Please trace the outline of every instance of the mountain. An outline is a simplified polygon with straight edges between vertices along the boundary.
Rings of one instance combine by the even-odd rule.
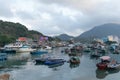
[[[105,24],[98,26],[97,26],[90,30],[83,33],[79,36],[78,35],[77,39],[87,39],[100,38],[110,35],[114,35],[119,37],[120,39],[120,24],[110,23],[106,24]]]
[[[41,36],[45,36],[43,34],[37,31],[31,30],[29,30],[25,27],[27,26],[21,25],[23,24],[10,22],[0,20],[0,45],[2,45],[6,43],[7,41],[7,43],[15,41],[18,37],[26,37],[34,39],[37,39]]]
[[[23,37],[35,38],[35,36],[39,35],[39,36],[44,34],[41,33],[33,30],[29,30],[25,27],[27,26],[21,25],[23,24],[10,22],[0,20],[0,34],[3,34],[7,36],[17,38],[22,36]]]
[[[71,36],[70,36],[66,34],[62,34],[58,36],[56,36],[56,37],[63,41],[67,41],[75,37]]]

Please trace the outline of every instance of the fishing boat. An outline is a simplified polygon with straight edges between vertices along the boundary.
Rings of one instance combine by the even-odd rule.
[[[118,63],[114,60],[112,60],[107,66],[108,69],[116,69],[120,68],[120,63]]]
[[[111,64],[107,65],[107,68],[110,69],[115,69],[120,68],[120,63],[118,64]]]
[[[36,58],[34,59],[37,65],[38,64],[44,64],[46,60],[47,62],[48,58]]]
[[[120,52],[120,50],[116,49],[113,51],[113,54],[119,54]]]
[[[30,54],[34,55],[41,54],[45,54],[49,52],[47,50],[39,49],[37,50],[31,51]]]
[[[98,63],[96,66],[99,68],[97,69],[103,70],[107,68],[107,64],[105,63]]]
[[[49,59],[47,60],[46,60],[44,64],[47,65],[53,65],[63,63],[66,61],[63,59]]]
[[[100,57],[101,60],[102,61],[96,64],[97,68],[102,70],[107,69],[107,66],[110,62],[110,57],[108,56],[104,56]]]
[[[97,58],[101,56],[103,54],[99,53],[96,49],[96,51],[91,53],[91,57],[93,58]]]
[[[85,52],[89,52],[87,53],[91,52],[91,49],[90,48],[84,48],[83,52],[84,51]]]

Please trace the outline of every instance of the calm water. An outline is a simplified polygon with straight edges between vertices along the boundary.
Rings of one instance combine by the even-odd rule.
[[[97,70],[96,65],[99,61],[98,59],[92,58],[91,58],[89,53],[83,53],[83,54],[80,58],[81,63],[78,65],[70,65],[70,64],[66,62],[62,65],[57,67],[51,68],[47,67],[49,66],[41,65],[35,65],[35,63],[33,61],[34,57],[35,58],[40,56],[32,56],[28,53],[20,53],[16,54],[11,54],[8,57],[8,61],[2,62],[0,62],[0,64],[5,66],[5,68],[0,69],[0,73],[10,73],[11,77],[15,79],[13,80],[116,80],[120,79],[120,74],[119,70],[109,71],[101,71]],[[61,50],[63,50],[63,48],[57,48],[52,51],[54,52],[49,53],[49,55],[53,55],[55,57],[64,58],[65,60],[69,60],[69,56],[63,53],[61,53]],[[114,54],[106,54],[109,55],[113,58],[117,59],[118,62],[120,62],[120,55]]]

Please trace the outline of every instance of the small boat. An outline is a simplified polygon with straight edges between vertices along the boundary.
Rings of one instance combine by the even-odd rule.
[[[120,63],[118,63],[114,60],[112,60],[107,66],[108,69],[115,69],[120,68]]]
[[[105,63],[100,62],[100,64],[99,62],[96,66],[99,68],[97,69],[103,70],[107,68],[107,64]]]
[[[89,52],[87,53],[91,52],[91,49],[87,47],[86,46],[83,50],[85,52]]]
[[[36,58],[35,60],[36,64],[44,64],[45,62],[46,60],[47,62],[48,58]]]
[[[52,47],[49,46],[45,46],[45,49],[48,50],[52,50]]]
[[[119,54],[120,52],[119,50],[115,49],[113,52],[113,54]]]
[[[98,69],[102,70],[107,69],[107,66],[110,62],[110,57],[108,56],[102,56],[101,58],[100,56],[101,62],[97,63],[96,65]]]
[[[118,64],[111,64],[107,65],[107,68],[110,69],[115,69],[120,68],[120,63]]]
[[[35,55],[40,54],[44,54],[49,52],[47,50],[43,50],[39,49],[40,50],[35,50],[30,52],[30,54]]]
[[[67,48],[62,52],[65,52],[65,54],[69,54],[70,53],[70,49],[68,48]]]
[[[51,65],[63,63],[66,61],[63,59],[49,59],[47,60],[46,60],[44,64],[47,65]]]
[[[91,54],[91,58],[97,58],[101,56],[97,54]]]
[[[91,57],[93,58],[97,58],[101,56],[101,53],[98,53],[98,51],[94,51],[96,52],[91,53]]]
[[[18,52],[30,52],[35,50],[36,49],[32,49],[30,46],[24,45],[22,47],[18,48],[19,49],[15,51]]]

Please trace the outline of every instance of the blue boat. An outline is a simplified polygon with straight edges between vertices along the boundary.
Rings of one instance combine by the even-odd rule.
[[[66,61],[63,59],[49,59],[45,61],[44,64],[47,65],[51,65],[63,63]]]
[[[45,50],[36,50],[31,52],[30,53],[30,54],[34,55],[41,54],[45,54],[49,52]]]
[[[36,64],[43,64],[49,59],[47,58],[36,58],[35,60]]]

